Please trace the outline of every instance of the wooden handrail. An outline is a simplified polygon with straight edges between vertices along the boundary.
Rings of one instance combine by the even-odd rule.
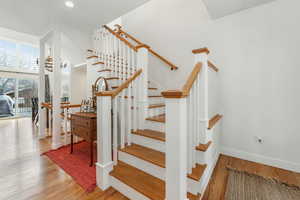
[[[194,68],[190,75],[189,76],[186,82],[181,90],[170,90],[162,92],[162,94],[164,97],[165,98],[183,98],[188,96],[193,85],[196,79],[202,68],[203,63],[197,63]]]
[[[210,61],[208,61],[208,66],[214,70],[214,71],[218,72],[220,70]]]
[[[171,67],[171,70],[176,70],[179,68],[176,66],[172,63],[163,57],[158,54],[158,53],[154,51],[150,48],[149,51],[150,53],[158,58],[167,64]]]
[[[141,74],[143,70],[141,69],[137,71],[128,79],[121,85],[117,88],[113,90],[109,91],[104,91],[96,93],[96,96],[111,96],[113,98],[115,97],[126,88],[128,88],[129,84],[133,81]]]
[[[171,70],[177,70],[178,68],[178,67],[169,61],[165,58],[160,55],[152,49],[147,44],[146,46],[150,49],[149,50],[150,53],[158,58],[171,67]],[[140,41],[134,37],[123,30],[122,30],[120,25],[114,25],[118,27],[118,33],[120,34],[124,34],[124,35],[132,40],[138,44],[137,47],[143,45],[145,45],[145,44]]]
[[[208,129],[212,129],[215,125],[223,116],[219,114],[215,115],[213,118],[212,117],[209,121]]]
[[[44,107],[48,109],[52,109],[52,105],[48,103],[43,103],[45,102],[41,103],[42,107]]]
[[[122,41],[129,47],[135,51],[137,51],[134,45],[133,45],[125,39],[111,29],[107,26],[105,25],[103,25],[103,29],[104,28],[110,32],[112,34]]]
[[[81,106],[81,104],[71,104],[69,105],[65,105],[61,106],[62,109],[67,108],[80,108]]]
[[[61,107],[59,107],[63,109],[66,108],[78,108],[82,106],[79,104],[73,104],[65,103],[61,103]],[[42,105],[42,106],[48,109],[52,109],[53,108],[52,104],[44,102],[40,104]]]

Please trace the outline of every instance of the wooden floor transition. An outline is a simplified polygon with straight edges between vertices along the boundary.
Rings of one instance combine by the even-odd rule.
[[[30,119],[18,119],[18,123],[14,120],[0,120],[0,200],[75,200],[79,199],[86,200],[129,200],[112,188],[104,192],[98,188],[93,192],[88,194],[67,174],[45,156],[40,156],[41,153],[51,149],[51,138],[47,138],[42,140],[38,140],[36,134],[36,129],[31,126]],[[264,176],[277,178],[282,181],[295,184],[300,186],[300,174],[259,164],[222,155],[218,162],[207,190],[204,195],[203,200],[218,200],[223,199],[226,187],[227,175],[226,166],[229,166],[254,173]]]

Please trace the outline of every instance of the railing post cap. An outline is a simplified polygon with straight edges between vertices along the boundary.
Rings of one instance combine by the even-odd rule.
[[[199,54],[204,53],[209,54],[210,52],[208,48],[206,47],[203,48],[195,49],[191,52],[194,54]]]
[[[167,90],[169,91],[164,91],[161,93],[164,98],[182,98],[186,97],[186,96],[183,91],[179,90]]]

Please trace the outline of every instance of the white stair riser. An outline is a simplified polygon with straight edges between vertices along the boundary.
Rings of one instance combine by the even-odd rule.
[[[148,100],[148,101],[150,105],[153,104],[160,104],[164,103],[164,98],[160,97],[149,97]],[[152,95],[148,95],[150,96]]]
[[[155,165],[149,162],[143,160],[124,152],[119,151],[119,160],[120,160],[128,164],[153,176],[162,180],[165,180],[165,168]],[[188,178],[187,181],[188,189],[187,187],[188,192],[190,192],[195,195],[200,192],[201,179],[198,181]]]
[[[212,156],[212,145],[214,144],[211,144],[209,148],[208,148],[206,152],[198,151],[197,149],[196,157],[197,163],[202,164],[207,164]]]
[[[145,120],[145,128],[143,129],[148,129],[156,131],[165,132],[165,123],[155,122],[156,121]]]
[[[136,144],[150,148],[161,152],[165,152],[165,143],[162,141],[157,140],[142,136],[133,134],[132,133],[131,138],[133,143]]]
[[[152,90],[148,89],[148,95],[151,96],[156,96],[161,95],[161,92],[158,90]]]
[[[155,150],[165,153],[165,142],[157,140],[142,136],[138,135],[132,134],[131,138],[133,143],[138,144],[145,147],[154,149]],[[198,150],[196,151],[197,163],[201,164],[205,164],[208,163],[209,159],[212,154],[213,153],[212,148],[214,144],[211,144],[211,145],[206,152],[198,151]]]
[[[128,198],[130,199],[137,200],[150,200],[150,199],[140,193],[129,186],[125,184],[117,179],[111,176],[111,186],[118,191]]]
[[[99,72],[98,71],[101,69],[98,69],[97,72],[98,73],[99,77],[103,77],[108,78],[106,77],[111,77],[111,73],[107,71]]]
[[[127,153],[120,151],[118,153],[118,158],[119,160],[137,168],[153,176],[162,180],[165,180],[165,169],[151,163],[138,158]]]
[[[111,80],[107,80],[109,86],[118,86],[120,83],[120,81],[115,79]]]
[[[161,108],[154,108],[148,109],[148,117],[151,117],[160,115],[165,113],[165,108],[163,107],[159,107]]]

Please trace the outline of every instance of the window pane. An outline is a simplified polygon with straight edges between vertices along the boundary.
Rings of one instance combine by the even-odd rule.
[[[23,44],[19,44],[17,43],[4,40],[0,40],[0,66],[9,67],[15,67],[28,70],[38,70],[38,66],[36,62],[38,57],[39,57],[39,49],[29,45]]]
[[[14,43],[9,41],[5,41],[3,42],[6,55],[6,66],[9,67],[16,67],[17,65],[17,47],[16,43]]]
[[[20,54],[20,68],[28,69],[33,70],[39,69],[37,67],[36,61],[38,57],[39,54],[38,49],[28,45],[21,44],[19,48]]]

